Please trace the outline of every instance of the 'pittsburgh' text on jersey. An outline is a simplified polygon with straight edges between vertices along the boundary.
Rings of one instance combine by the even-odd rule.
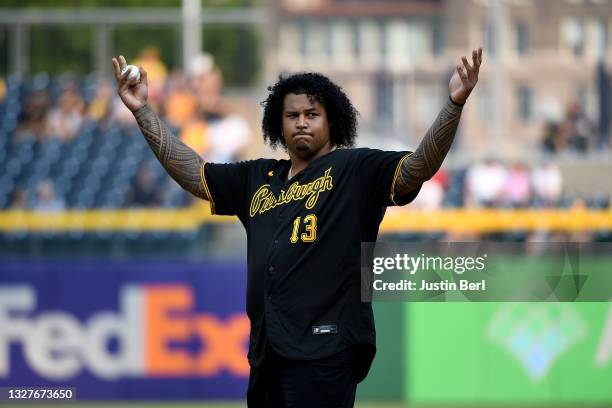
[[[331,168],[326,170],[324,175],[316,179],[312,182],[302,185],[297,181],[291,184],[287,190],[281,190],[280,196],[276,197],[270,188],[270,184],[264,184],[258,189],[253,196],[250,208],[250,217],[263,213],[279,205],[286,204],[293,200],[300,200],[308,198],[305,204],[306,208],[310,209],[314,207],[321,192],[333,189],[333,179],[330,174]]]

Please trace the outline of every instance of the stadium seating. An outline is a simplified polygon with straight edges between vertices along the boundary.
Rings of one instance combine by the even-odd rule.
[[[145,162],[156,162],[154,157],[136,126],[122,127],[116,123],[99,123],[85,120],[76,138],[69,142],[63,142],[51,136],[38,140],[34,136],[22,135],[18,141],[15,135],[22,118],[23,108],[28,96],[35,91],[47,91],[52,101],[56,101],[62,90],[73,78],[66,76],[51,78],[45,74],[39,74],[25,81],[14,77],[7,78],[7,93],[0,105],[0,208],[6,209],[11,207],[11,197],[17,188],[25,189],[28,193],[30,203],[40,181],[46,179],[53,180],[56,196],[63,199],[67,208],[81,209],[92,208],[119,208],[125,205],[125,196],[139,167]],[[151,166],[154,172],[159,189],[166,189],[171,181],[159,164]],[[80,91],[85,101],[90,101],[95,90],[89,77],[80,80]],[[180,190],[171,189],[174,195],[165,200],[172,206],[183,206],[189,201]]]

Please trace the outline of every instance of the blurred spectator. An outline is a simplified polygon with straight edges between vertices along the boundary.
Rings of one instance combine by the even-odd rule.
[[[167,66],[161,61],[158,48],[154,46],[146,46],[141,52],[139,56],[132,64],[136,66],[143,66],[143,67],[147,73],[148,89],[148,104],[157,110],[159,109],[164,87],[168,73]]]
[[[448,174],[446,170],[441,168],[431,179],[423,184],[419,193],[412,203],[410,207],[433,211],[441,208],[443,203],[446,189],[448,185]]]
[[[247,122],[242,116],[232,112],[227,102],[223,96],[223,77],[221,71],[213,66],[211,56],[201,55],[195,59],[190,68],[191,77],[198,99],[201,113],[206,124],[205,133],[201,136],[205,139],[204,145],[209,147],[203,155],[207,161],[222,163],[236,161],[251,142],[251,131]]]
[[[0,77],[0,102],[1,104],[4,100],[6,96],[6,83],[3,77]]]
[[[63,199],[56,197],[53,183],[50,179],[45,179],[38,184],[37,189],[37,194],[32,206],[33,209],[40,212],[49,212],[60,211],[64,210],[65,206]]]
[[[12,209],[25,210],[28,208],[27,194],[27,190],[22,187],[17,187],[12,194],[11,205],[10,205]]]
[[[561,201],[563,185],[562,180],[562,175],[560,170],[552,161],[547,161],[533,169],[531,176],[532,183],[536,201],[536,204],[545,207],[554,207]]]
[[[20,123],[16,131],[15,136],[16,141],[33,138],[39,140],[45,139],[48,135],[47,130],[47,116],[51,106],[51,101],[47,90],[38,90],[29,95],[26,100],[21,114]]]
[[[478,163],[470,167],[467,172],[465,188],[465,198],[466,206],[486,207],[499,206],[502,202],[505,190],[508,180],[508,173],[505,167],[495,159],[487,158],[482,163]]]
[[[160,190],[157,187],[155,176],[147,162],[145,162],[139,169],[134,183],[127,194],[126,201],[126,206],[139,207],[146,207],[159,206],[162,202]]]
[[[191,148],[197,152],[202,156],[205,156],[210,146],[208,123],[202,119],[194,119],[183,128],[180,134],[180,139]]]
[[[49,113],[47,120],[47,131],[50,136],[58,138],[63,141],[70,141],[76,136],[84,118],[84,111],[85,105],[83,100],[76,87],[77,86],[70,86],[60,95],[57,107],[53,108]]]
[[[532,196],[530,175],[527,166],[521,162],[514,163],[509,171],[506,187],[506,200],[511,207],[521,208],[527,207],[530,203]]]
[[[563,145],[562,141],[560,137],[559,126],[556,122],[546,122],[542,139],[542,147],[545,152],[550,153],[554,153],[559,151],[563,149]]]
[[[572,102],[567,109],[565,117],[559,129],[560,134],[559,138],[562,146],[571,150],[582,153],[586,152],[593,135],[593,127],[580,105],[576,102]]]
[[[584,112],[582,106],[575,101],[569,104],[566,110],[565,115],[561,123],[551,122],[546,122],[542,142],[542,147],[544,151],[551,153],[559,153],[567,150],[581,153],[585,153],[594,140],[594,133],[595,129],[594,125],[589,119]]]
[[[251,140],[251,131],[246,121],[240,116],[236,114],[232,114],[226,116],[219,120],[213,120],[209,121],[209,132],[211,147],[207,156],[207,159],[212,162],[230,162],[237,161],[243,155],[243,151],[247,148]]]
[[[98,122],[105,122],[111,117],[112,107],[112,103],[115,96],[115,92],[111,83],[107,78],[100,78],[97,82],[95,94],[87,109],[87,117],[92,120]]]
[[[164,101],[163,108],[167,122],[177,128],[182,128],[188,123],[196,119],[198,108],[198,101],[188,84],[187,80],[182,72],[175,70],[170,76],[168,83],[167,96]]]

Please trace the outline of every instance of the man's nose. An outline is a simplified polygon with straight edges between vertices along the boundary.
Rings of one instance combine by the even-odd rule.
[[[296,126],[299,128],[303,128],[307,127],[307,124],[305,115],[299,115],[298,120]]]

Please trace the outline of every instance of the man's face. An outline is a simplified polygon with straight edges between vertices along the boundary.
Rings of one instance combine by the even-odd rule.
[[[305,94],[287,94],[284,99],[282,126],[285,140],[290,156],[295,156],[303,160],[310,160],[329,152],[331,149],[331,145],[328,121],[325,108],[319,102]]]

